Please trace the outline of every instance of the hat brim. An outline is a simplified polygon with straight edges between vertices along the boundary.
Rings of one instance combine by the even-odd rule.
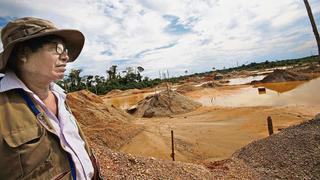
[[[50,35],[54,35],[63,38],[64,42],[65,42],[68,49],[69,61],[71,62],[75,60],[78,57],[82,50],[84,43],[85,39],[83,34],[80,31],[71,29],[59,29],[61,30],[56,29],[58,30],[53,30],[28,36],[21,38],[18,39],[10,43],[5,47],[3,52],[0,53],[0,73],[2,73],[5,71],[7,63],[12,52],[12,51],[17,44],[25,41],[39,37],[47,36]]]

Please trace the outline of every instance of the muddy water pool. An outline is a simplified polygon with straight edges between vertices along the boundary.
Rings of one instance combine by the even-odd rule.
[[[201,103],[206,106],[211,106],[238,107],[263,106],[272,106],[295,105],[320,105],[320,78],[318,78],[310,81],[284,82],[286,83],[269,83],[252,86],[241,88],[233,93],[229,95],[221,96],[211,96],[210,94],[206,94],[196,99],[195,100]],[[259,93],[257,88],[265,88],[265,93]]]
[[[320,78],[309,81],[297,81],[293,82],[273,83],[268,83],[251,86],[248,86],[240,88],[231,93],[226,94],[217,96],[217,95],[206,92],[199,95],[199,97],[193,97],[194,100],[199,102],[206,106],[213,106],[236,107],[266,106],[300,105],[320,105]],[[104,100],[107,102],[119,108],[123,109],[127,109],[140,101],[149,95],[154,94],[154,93],[144,93],[110,98]],[[265,92],[259,94],[258,88],[265,88]],[[243,83],[248,81],[240,80],[235,83]],[[218,88],[217,91],[221,91]]]

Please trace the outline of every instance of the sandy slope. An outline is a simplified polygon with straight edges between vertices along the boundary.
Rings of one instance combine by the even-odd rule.
[[[277,133],[279,128],[284,128],[297,123],[302,122],[313,117],[315,112],[305,111],[305,107],[301,106],[295,106],[293,107],[281,107],[227,108],[203,107],[190,113],[174,116],[170,118],[166,118],[140,119],[133,122],[145,126],[145,130],[135,137],[126,145],[122,146],[120,150],[124,152],[170,160],[171,146],[170,131],[174,130],[177,154],[176,159],[189,162],[221,160],[229,157],[238,149],[255,140],[268,136],[266,121],[267,116],[271,115],[273,119],[275,133]],[[315,107],[314,111],[320,110]]]

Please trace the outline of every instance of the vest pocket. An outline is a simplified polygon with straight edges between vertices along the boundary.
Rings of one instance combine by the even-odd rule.
[[[9,134],[4,135],[4,141],[7,143],[11,150],[20,157],[19,159],[22,172],[22,178],[26,178],[26,176],[32,178],[35,174],[38,176],[47,171],[53,167],[50,158],[51,151],[47,131],[41,126],[36,124],[35,126],[28,127],[10,132]]]
[[[22,129],[11,131],[7,134],[4,135],[4,139],[6,142],[10,147],[15,148],[19,147],[24,144],[29,142],[30,141],[34,141],[39,138],[40,138],[42,133],[41,132],[42,130],[35,124],[34,126],[23,128],[25,129]]]
[[[20,155],[17,153],[12,149],[8,147],[4,141],[4,138],[1,138],[0,140],[1,143],[0,148],[1,161],[0,166],[0,179],[4,179],[9,180],[14,179],[18,179],[23,176],[22,175],[23,172],[20,161]]]

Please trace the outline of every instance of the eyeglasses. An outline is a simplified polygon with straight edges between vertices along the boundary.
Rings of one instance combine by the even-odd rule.
[[[65,53],[68,55],[68,49],[66,47],[64,43],[58,42],[52,41],[54,42],[49,42],[55,45],[55,50],[58,55],[61,55]]]
[[[64,53],[66,53],[68,56],[68,50],[64,44],[62,43],[56,42],[56,50],[57,54],[62,55]]]

